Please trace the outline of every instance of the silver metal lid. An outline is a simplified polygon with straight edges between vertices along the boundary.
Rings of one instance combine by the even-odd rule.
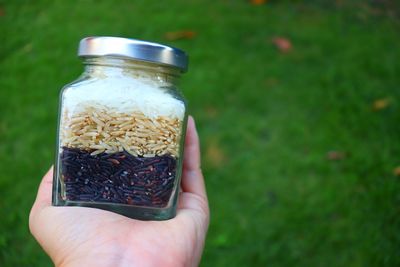
[[[132,39],[117,37],[95,37],[87,37],[81,40],[79,45],[78,56],[80,57],[103,56],[112,56],[128,58],[143,61],[156,63],[178,68],[183,72],[187,71],[188,65],[188,55],[182,50],[172,47],[156,43]]]

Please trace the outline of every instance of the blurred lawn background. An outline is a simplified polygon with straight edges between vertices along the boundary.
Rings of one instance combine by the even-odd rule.
[[[400,7],[394,0],[356,1],[210,1],[193,0],[187,1],[43,1],[0,1],[0,266],[52,266],[50,261],[30,234],[28,228],[28,215],[39,181],[53,161],[59,89],[79,76],[83,69],[76,53],[79,40],[85,36],[96,35],[122,36],[166,43],[186,50],[190,55],[190,71],[183,76],[181,86],[197,121],[202,143],[203,168],[207,184],[212,215],[202,266],[400,266]]]

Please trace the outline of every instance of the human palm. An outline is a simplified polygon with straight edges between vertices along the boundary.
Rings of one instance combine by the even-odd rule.
[[[56,266],[195,266],[199,263],[202,252],[209,219],[208,203],[201,171],[198,139],[194,121],[190,118],[188,124],[185,147],[184,166],[177,216],[171,220],[163,221],[142,221],[131,219],[115,213],[98,209],[79,207],[51,207],[52,169],[47,173],[43,179],[38,192],[37,198],[32,208],[30,218],[30,228],[32,233],[51,258]]]

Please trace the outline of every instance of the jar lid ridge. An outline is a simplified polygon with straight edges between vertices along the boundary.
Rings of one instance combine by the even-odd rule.
[[[121,57],[165,65],[177,68],[186,73],[188,66],[188,56],[184,51],[177,48],[156,43],[134,39],[118,37],[100,36],[93,36],[91,37],[87,37],[81,40],[79,45],[78,54],[79,57],[106,56],[112,56]]]

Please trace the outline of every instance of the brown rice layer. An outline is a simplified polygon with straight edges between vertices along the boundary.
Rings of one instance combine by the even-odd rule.
[[[83,109],[83,111],[69,115],[67,109],[63,114],[60,134],[61,142],[61,146],[91,150],[95,150],[90,154],[94,155],[102,153],[113,153],[120,152],[124,150],[135,156],[152,157],[159,155],[169,154],[175,157],[179,155],[179,145],[182,125],[182,121],[177,118],[172,118],[163,116],[159,116],[154,118],[146,117],[142,112],[138,111],[128,113],[124,113],[102,107],[92,107],[90,106]]]

